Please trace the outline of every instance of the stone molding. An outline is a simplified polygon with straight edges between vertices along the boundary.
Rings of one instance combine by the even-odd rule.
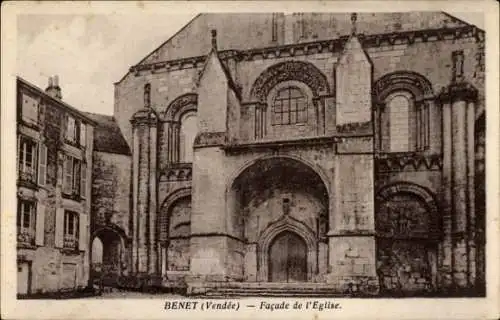
[[[158,122],[158,116],[156,112],[153,109],[149,108],[143,108],[135,113],[132,117],[130,121],[133,127],[140,125],[156,126]]]
[[[172,164],[166,167],[160,171],[159,176],[159,182],[184,181],[190,181],[192,178],[192,163],[175,163],[177,164]]]
[[[442,237],[442,216],[441,214],[433,193],[427,189],[419,185],[404,181],[400,181],[398,182],[394,182],[379,188],[375,194],[375,200],[378,205],[380,205],[387,201],[392,197],[399,194],[410,194],[416,196],[425,206],[428,211],[430,222],[427,238],[429,240],[436,240]],[[377,236],[381,236],[380,232],[377,230]]]
[[[194,143],[194,148],[198,148],[218,146],[223,146],[227,144],[227,136],[226,132],[200,132],[196,137]]]
[[[457,101],[476,102],[478,97],[478,90],[471,84],[467,82],[462,82],[458,83],[453,83],[446,87],[442,88],[438,96],[438,99],[441,104],[448,103],[452,104],[453,102]]]
[[[295,80],[306,84],[312,91],[314,96],[318,96],[321,94],[326,94],[330,93],[330,88],[326,77],[317,67],[310,63],[301,61],[285,61],[272,65],[261,73],[255,81],[252,87],[250,95],[252,100],[255,100],[265,102],[270,91],[273,88],[278,84],[286,81]]]
[[[434,94],[431,82],[424,76],[416,72],[404,70],[406,71],[397,71],[386,74],[376,80],[373,86],[372,92],[376,105],[384,105],[384,102],[388,95],[397,90],[405,90],[412,93],[416,101],[433,98]]]
[[[179,122],[183,114],[191,111],[196,112],[197,108],[198,97],[196,93],[188,93],[182,95],[178,97],[170,103],[168,107],[164,111],[160,113],[160,117],[162,121],[170,121]]]
[[[441,155],[437,154],[431,155],[407,153],[402,154],[398,153],[394,154],[388,153],[386,154],[380,154],[376,155],[375,162],[376,172],[393,172],[416,171],[441,171],[443,164],[443,160]]]
[[[484,31],[481,30],[474,26],[463,26],[465,27],[432,29],[386,33],[382,34],[366,35],[361,34],[357,35],[361,43],[364,48],[375,48],[387,46],[421,43],[449,40],[457,40],[467,38],[474,38],[479,42],[484,42]],[[324,53],[341,53],[349,37],[349,34],[335,39],[309,42],[289,45],[277,46],[239,51],[235,50],[225,50],[218,53],[221,60],[233,59],[237,61],[247,61],[267,59],[273,59],[285,57],[292,57]],[[201,68],[204,64],[207,55],[203,56],[199,56],[166,61],[162,61],[148,64],[138,64],[130,67],[129,72],[137,76],[147,73],[155,73],[166,72],[191,68]]]
[[[317,262],[318,240],[315,236],[313,231],[306,225],[300,221],[288,215],[282,215],[281,217],[269,224],[259,237],[258,244],[258,256],[257,258],[259,262],[258,277],[258,281],[268,281],[269,261],[269,249],[275,237],[285,231],[290,231],[300,236],[305,241],[307,248],[307,277],[308,281],[312,281],[313,277],[317,270]]]

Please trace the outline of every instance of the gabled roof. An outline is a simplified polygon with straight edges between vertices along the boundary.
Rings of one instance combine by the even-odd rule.
[[[304,23],[304,35],[299,41],[303,42],[333,39],[350,34],[352,26],[350,12],[344,13],[302,13],[298,15],[290,15],[267,13],[209,13],[199,14],[173,36],[144,58],[137,64],[146,64],[189,57],[205,56],[211,49],[210,37],[207,30],[216,29],[218,33],[218,51],[231,50],[244,50],[284,45],[284,32],[286,19],[295,23],[301,19]],[[461,27],[468,26],[469,24],[446,13],[440,12],[422,11],[424,12],[411,12],[391,13],[385,12],[373,13],[357,12],[357,32],[366,35],[433,29]],[[274,41],[272,35],[273,23],[276,24],[278,36]]]
[[[88,117],[94,120],[97,124],[94,131],[94,151],[119,154],[126,155],[131,155],[130,149],[126,141],[123,136],[119,127],[113,116],[111,116],[93,113],[85,113]]]

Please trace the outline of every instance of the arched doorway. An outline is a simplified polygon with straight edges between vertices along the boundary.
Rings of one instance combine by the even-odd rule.
[[[125,261],[125,240],[121,234],[120,229],[116,227],[102,227],[95,231],[93,234],[91,245],[91,275],[92,279],[106,279],[107,285],[114,285],[118,279],[118,277],[124,273],[126,264]]]
[[[285,231],[276,236],[272,242],[269,249],[269,282],[300,282],[307,281],[307,246],[305,241],[300,236],[293,232]]]
[[[302,160],[290,156],[267,157],[256,160],[241,171],[233,181],[227,195],[227,224],[229,233],[245,242],[244,254],[239,261],[235,259],[234,264],[241,267],[242,277],[247,281],[267,282],[272,281],[314,281],[327,273],[327,255],[328,247],[326,234],[328,230],[328,193],[326,181],[320,170]],[[271,257],[281,257],[281,261],[275,260],[271,261]],[[297,259],[296,265],[289,260]],[[291,263],[292,270],[285,266]]]

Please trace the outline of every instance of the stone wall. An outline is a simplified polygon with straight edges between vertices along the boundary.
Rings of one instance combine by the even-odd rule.
[[[131,192],[130,188],[131,170],[131,161],[130,156],[100,152],[94,152],[93,159],[94,163],[92,177],[92,210],[93,214],[92,229],[94,231],[103,226],[110,225],[114,225],[118,227],[129,237],[130,203]]]

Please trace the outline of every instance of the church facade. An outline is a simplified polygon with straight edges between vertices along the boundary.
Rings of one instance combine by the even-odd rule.
[[[91,237],[102,241],[102,265],[125,282],[140,279],[165,286],[185,286],[190,294],[258,292],[307,292],[381,294],[480,294],[485,288],[485,235],[484,154],[485,140],[484,55],[484,31],[441,12],[390,13],[201,14],[135,66],[115,86],[114,116],[106,119],[95,116],[96,126],[92,204]]]

